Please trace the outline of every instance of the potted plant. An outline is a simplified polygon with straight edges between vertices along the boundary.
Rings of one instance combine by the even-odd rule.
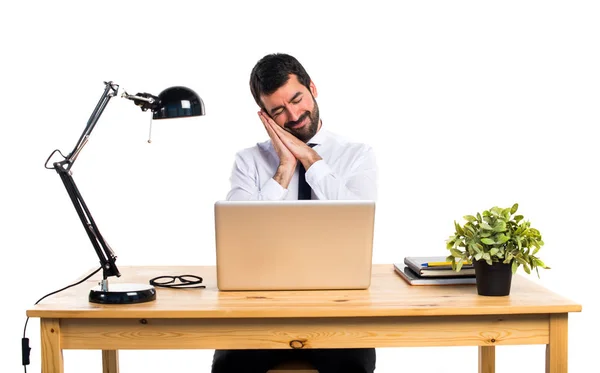
[[[464,216],[466,223],[461,226],[455,221],[455,232],[447,241],[447,248],[451,253],[446,259],[451,262],[454,270],[459,271],[465,262],[469,261],[474,264],[478,294],[496,296],[509,295],[512,277],[520,265],[529,275],[534,268],[539,278],[538,268],[550,269],[536,255],[544,243],[540,232],[531,226],[529,221],[525,221],[522,215],[515,215],[519,205],[516,203],[510,208],[493,207],[478,214]]]

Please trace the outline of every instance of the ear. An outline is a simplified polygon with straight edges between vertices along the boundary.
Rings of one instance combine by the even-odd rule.
[[[316,98],[318,94],[316,87],[313,81],[311,80],[309,85],[311,93],[312,93],[313,97],[315,97]]]

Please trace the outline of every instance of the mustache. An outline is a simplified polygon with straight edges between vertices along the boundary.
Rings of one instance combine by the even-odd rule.
[[[305,118],[309,117],[310,113],[311,112],[307,111],[305,113],[301,115],[297,121],[291,121],[287,122],[284,124],[284,128],[289,129],[293,129],[292,127],[302,122]]]

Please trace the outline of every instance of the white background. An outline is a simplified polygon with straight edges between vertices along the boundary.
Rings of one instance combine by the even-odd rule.
[[[420,1],[416,2],[210,1],[170,1],[86,2],[44,1],[3,4],[1,14],[2,55],[0,111],[1,191],[2,309],[4,313],[0,372],[22,372],[20,346],[26,309],[44,294],[67,285],[98,262],[57,173],[42,166],[53,149],[70,152],[102,93],[105,79],[114,81],[130,93],[157,93],[171,85],[187,85],[204,98],[206,117],[153,123],[153,143],[147,144],[149,117],[126,99],[113,98],[73,169],[74,177],[104,236],[119,256],[118,265],[181,264],[214,264],[213,202],[226,196],[234,152],[267,139],[247,84],[251,68],[264,54],[282,51],[296,56],[305,66],[317,86],[324,127],[375,147],[380,171],[374,263],[393,263],[408,255],[445,255],[445,240],[453,231],[453,221],[495,205],[506,207],[520,202],[520,210],[542,233],[546,244],[539,255],[551,268],[528,278],[583,305],[583,312],[569,315],[569,371],[586,373],[595,362],[596,342],[584,342],[599,335],[596,277],[593,262],[597,260],[599,198],[597,129],[600,117],[600,7],[596,1]],[[377,372],[476,372],[477,348],[431,348],[378,349]],[[121,372],[208,372],[213,351],[121,351]],[[544,346],[497,347],[497,372],[544,372]],[[65,372],[100,372],[99,351],[65,351]],[[31,319],[27,330],[32,346],[30,372],[40,371],[39,319]]]

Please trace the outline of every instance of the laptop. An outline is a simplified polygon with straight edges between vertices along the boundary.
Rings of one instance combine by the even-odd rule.
[[[227,291],[304,290],[366,289],[370,286],[371,276],[375,205],[375,201],[348,201],[295,200],[291,201],[217,201],[214,206],[215,220],[217,285],[219,290]]]

